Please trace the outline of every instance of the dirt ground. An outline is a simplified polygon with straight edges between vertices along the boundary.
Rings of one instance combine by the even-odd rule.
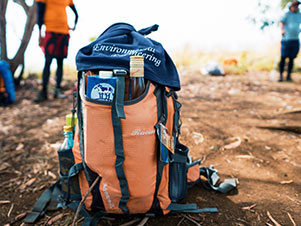
[[[204,189],[200,184],[190,189],[188,196],[182,203],[195,202],[200,208],[215,207],[219,209],[219,213],[188,214],[176,214],[146,219],[146,224],[140,217],[122,218],[107,217],[99,225],[119,225],[136,220],[132,225],[193,225],[301,225],[301,87],[301,75],[294,73],[294,83],[279,83],[269,81],[268,72],[251,72],[245,75],[228,75],[224,77],[202,76],[198,71],[187,69],[180,69],[182,88],[178,95],[182,104],[181,115],[183,120],[181,141],[188,146],[194,159],[203,159],[203,166],[214,165],[223,181],[226,178],[237,178],[238,189],[227,195]],[[16,93],[18,102],[6,108],[0,108],[0,224],[22,225],[23,214],[29,211],[43,190],[58,179],[58,164],[56,152],[62,141],[62,130],[65,115],[70,112],[72,101],[71,94],[66,100],[50,100],[44,103],[36,104],[32,102],[37,93],[37,83],[26,79]],[[47,213],[36,225],[71,225],[75,213],[69,210],[60,210]],[[65,84],[65,90],[69,89],[71,85]]]

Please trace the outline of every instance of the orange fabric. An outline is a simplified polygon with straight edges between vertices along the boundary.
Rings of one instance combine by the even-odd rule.
[[[69,34],[69,29],[67,19],[66,7],[74,5],[73,4],[73,0],[36,0],[36,2],[39,2],[47,4],[46,5],[44,17],[44,23],[46,27],[46,31],[51,32],[53,32],[65,34]]]
[[[131,214],[144,213],[148,211],[152,205],[156,186],[157,166],[157,143],[156,132],[154,126],[157,122],[156,102],[156,98],[153,92],[155,87],[151,84],[147,95],[139,102],[132,105],[125,105],[124,108],[126,119],[121,119],[123,139],[124,155],[125,159],[123,165],[129,188],[130,197],[128,201],[127,206]],[[99,186],[99,190],[107,213],[122,213],[118,206],[121,196],[120,186],[115,169],[115,163],[114,136],[111,117],[111,106],[92,103],[82,98],[83,102],[84,133],[85,155],[85,161],[88,167],[102,178]],[[167,208],[171,202],[169,198],[168,188],[169,178],[169,165],[166,165],[163,171],[160,185],[158,191],[158,199],[164,214],[168,214]],[[174,108],[172,98],[168,98],[168,116],[167,127],[170,134],[172,133]],[[76,133],[76,138],[73,149],[76,163],[81,161],[79,147],[78,137]],[[80,177],[80,184],[82,196],[87,192],[89,187],[83,174]],[[92,198],[89,194],[89,199],[85,203],[86,207],[90,210],[92,202]]]
[[[137,213],[146,213],[151,207],[155,190],[156,180],[157,161],[156,152],[156,133],[154,127],[157,121],[157,113],[153,111],[156,107],[156,98],[153,94],[154,88],[152,84],[146,97],[138,103],[131,105],[125,105],[124,110],[125,110],[126,120],[121,120],[123,139],[124,154],[125,160],[123,165],[129,188],[130,198],[127,203],[127,207],[132,214]],[[85,122],[84,124],[85,160],[90,169],[103,177],[100,183],[99,189],[104,202],[106,211],[112,213],[122,213],[118,206],[121,196],[120,186],[115,169],[115,161],[116,159],[114,147],[114,136],[111,117],[111,106],[97,104],[83,100],[83,113]],[[94,134],[97,130],[97,135]]]
[[[200,177],[200,166],[197,164],[193,166],[188,169],[187,178],[187,182],[190,183],[188,182],[193,182],[197,181]]]
[[[0,92],[5,92],[6,91],[4,81],[2,76],[0,73]]]

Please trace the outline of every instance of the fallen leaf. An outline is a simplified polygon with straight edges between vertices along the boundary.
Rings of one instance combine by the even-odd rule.
[[[10,164],[6,163],[2,163],[0,166],[0,171],[8,169],[10,166]]]
[[[224,146],[224,149],[233,149],[238,147],[239,145],[240,147],[241,142],[241,138],[239,137],[234,137],[229,140],[231,141],[235,141],[231,143]]]
[[[294,182],[293,180],[290,180],[286,181],[281,181],[280,184],[290,184]]]

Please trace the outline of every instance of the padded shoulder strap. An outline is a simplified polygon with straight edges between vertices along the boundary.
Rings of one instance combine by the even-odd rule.
[[[234,188],[236,187],[236,180],[232,178],[228,179],[225,179],[224,182],[220,183],[217,187],[216,185],[219,180],[218,171],[211,166],[209,167],[201,167],[200,170],[200,175],[201,175],[205,176],[208,180],[208,183],[211,189],[224,193],[226,193],[230,191]]]

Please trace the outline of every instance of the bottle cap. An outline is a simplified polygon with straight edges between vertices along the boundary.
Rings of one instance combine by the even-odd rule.
[[[99,71],[99,77],[104,78],[111,78],[113,76],[113,72],[111,71]]]
[[[64,132],[72,132],[72,127],[70,126],[64,126]]]
[[[130,56],[131,59],[143,59],[145,57],[141,56]]]

